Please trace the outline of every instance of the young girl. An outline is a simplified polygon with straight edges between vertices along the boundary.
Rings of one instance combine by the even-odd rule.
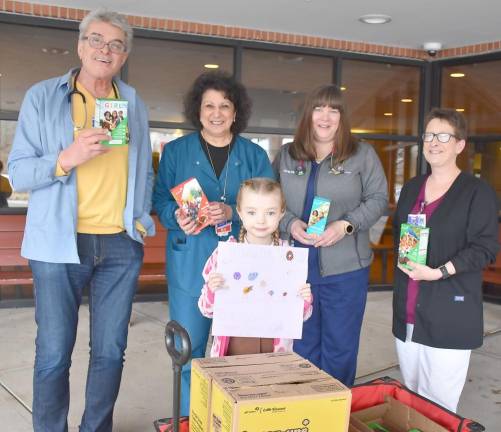
[[[236,204],[238,213],[242,222],[238,242],[244,243],[280,246],[288,243],[279,238],[279,223],[285,212],[285,199],[281,187],[276,181],[266,178],[253,178],[243,182],[238,193]],[[229,355],[292,351],[292,340],[286,339],[280,339],[245,337],[214,336],[210,357],[217,357]],[[224,287],[225,283],[223,276],[216,272],[218,251],[217,247],[204,265],[203,276],[205,282],[198,303],[201,314],[212,319],[215,291]],[[309,284],[305,284],[299,288],[298,293],[304,300],[304,320],[308,319],[312,312],[312,296]],[[233,236],[227,240],[233,243],[237,241]]]

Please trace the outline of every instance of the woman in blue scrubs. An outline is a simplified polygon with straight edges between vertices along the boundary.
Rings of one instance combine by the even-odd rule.
[[[351,134],[345,104],[338,88],[331,84],[315,89],[306,99],[303,112],[293,142],[283,146],[274,164],[275,171],[285,193],[287,209],[281,224],[281,230],[287,233],[294,239],[296,246],[309,247],[308,282],[312,285],[313,300],[313,313],[310,319],[304,323],[302,339],[294,342],[294,351],[313,362],[317,366],[349,386],[353,384],[355,377],[360,333],[367,295],[369,268],[372,261],[372,251],[369,245],[369,229],[387,209],[388,198],[386,178],[380,161],[371,145],[357,141]],[[330,200],[326,227],[322,234],[311,234],[306,230],[315,196]]]
[[[252,177],[273,177],[272,169],[266,152],[256,144],[238,135],[246,128],[250,113],[251,103],[245,88],[229,75],[218,71],[201,74],[195,81],[185,99],[185,115],[198,131],[168,143],[163,150],[153,196],[153,205],[162,224],[168,229],[167,252],[167,272],[170,317],[187,329],[191,340],[193,358],[204,357],[211,321],[200,314],[197,303],[203,285],[202,270],[206,261],[216,247],[219,240],[226,240],[229,235],[238,236],[240,226],[236,206],[236,198],[241,182]],[[191,217],[182,215],[170,189],[192,177],[196,178],[210,203],[210,224],[198,233],[195,221]],[[187,364],[182,370],[181,416],[189,416],[190,379],[191,365]]]

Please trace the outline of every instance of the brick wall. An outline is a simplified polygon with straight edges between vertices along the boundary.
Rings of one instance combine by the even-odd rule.
[[[428,55],[422,50],[343,40],[295,34],[266,31],[238,27],[218,25],[142,16],[134,16],[128,15],[128,20],[132,27],[153,30],[237,39],[316,48],[407,58],[418,59],[429,59]],[[0,0],[0,11],[9,13],[59,19],[81,21],[86,14],[87,10],[8,0]],[[493,52],[501,50],[501,41],[490,42],[441,50],[434,59],[457,57]]]

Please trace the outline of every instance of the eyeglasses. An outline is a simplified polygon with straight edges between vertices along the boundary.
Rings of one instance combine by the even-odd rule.
[[[448,143],[452,137],[458,139],[455,135],[447,133],[436,133],[426,132],[428,133],[423,133],[422,138],[424,142],[432,142],[435,136],[436,138],[437,136],[437,140],[442,143]]]
[[[93,34],[89,36],[82,37],[82,40],[87,40],[89,44],[92,48],[101,49],[107,46],[112,53],[118,54],[122,54],[126,52],[127,48],[123,42],[119,40],[113,40],[109,42],[105,42],[103,37],[101,35]]]

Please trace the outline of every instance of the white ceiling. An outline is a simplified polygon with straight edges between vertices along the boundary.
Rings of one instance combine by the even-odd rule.
[[[204,23],[226,25],[280,32],[317,36],[344,40],[359,41],[411,48],[421,48],[424,42],[441,42],[444,48],[449,48],[501,40],[501,0],[464,1],[444,0],[363,0],[347,1],[325,0],[254,0],[250,1],[236,0],[107,0],[38,0],[35,2],[85,9],[91,9],[103,5],[123,13],[133,15],[175,19]],[[393,20],[388,24],[376,26],[363,24],[358,21],[358,17],[371,13],[389,14]]]

